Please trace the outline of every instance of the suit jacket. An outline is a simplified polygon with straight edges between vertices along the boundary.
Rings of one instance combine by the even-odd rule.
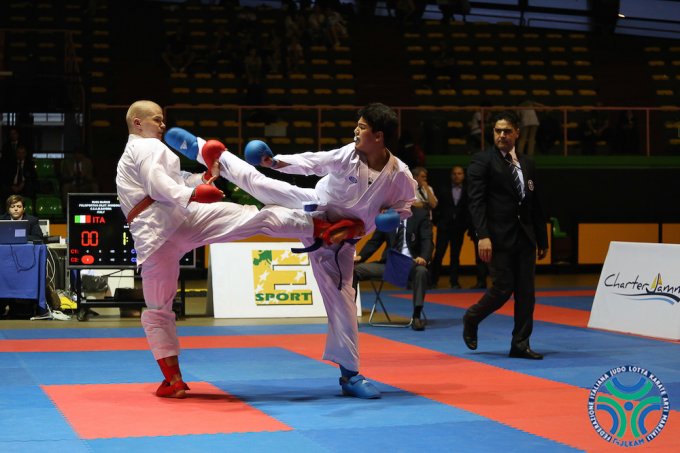
[[[412,216],[407,219],[406,230],[406,243],[412,258],[423,257],[428,263],[431,259],[433,250],[433,241],[432,224],[429,217],[429,210],[421,208],[412,208]],[[387,257],[387,250],[393,247],[396,242],[396,230],[388,233],[381,232],[376,230],[358,254],[361,258],[360,262],[364,262],[368,259],[379,249],[383,242],[387,242],[387,247],[381,257],[380,262],[385,262]]]
[[[510,249],[524,234],[539,248],[545,249],[548,245],[545,221],[537,193],[538,189],[534,161],[526,155],[520,155],[519,160],[523,175],[525,191],[525,196],[522,200],[515,187],[512,170],[498,149],[494,147],[475,154],[468,168],[468,190],[470,214],[475,231],[480,239],[490,238],[494,249]]]
[[[465,184],[463,185],[460,198],[457,205],[454,202],[452,191],[452,184],[450,183],[438,187],[436,194],[439,202],[434,212],[434,223],[438,229],[449,229],[455,226],[463,229],[467,229],[469,225],[468,198],[467,188]]]
[[[22,190],[18,192],[12,191],[11,188],[15,178],[18,164],[16,159],[14,159],[5,164],[2,177],[3,181],[3,191],[7,192],[7,194],[19,194],[25,197],[34,198],[37,181],[37,175],[34,163],[31,158],[26,158],[23,164],[22,170],[22,174],[24,186]]]
[[[32,215],[24,214],[21,220],[28,220],[28,233],[29,239],[44,239],[39,223],[38,218]],[[10,220],[12,219],[8,212],[0,216],[0,220]]]
[[[61,173],[62,181],[68,183],[89,183],[94,180],[92,160],[86,157],[80,161],[81,169],[80,179],[76,181],[76,174],[75,167],[76,161],[72,158],[65,159],[62,164],[61,169]]]

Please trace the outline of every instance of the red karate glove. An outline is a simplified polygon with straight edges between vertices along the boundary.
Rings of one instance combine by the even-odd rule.
[[[220,190],[214,186],[207,184],[201,184],[196,186],[190,200],[201,203],[211,203],[221,201],[224,197],[224,193]]]

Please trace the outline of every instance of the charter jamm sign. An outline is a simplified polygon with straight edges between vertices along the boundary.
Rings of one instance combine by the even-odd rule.
[[[659,338],[680,340],[680,261],[680,245],[668,244],[611,242],[598,285],[588,325],[590,327],[637,334]]]

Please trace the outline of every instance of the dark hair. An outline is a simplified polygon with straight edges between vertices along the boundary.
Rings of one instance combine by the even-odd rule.
[[[493,118],[493,124],[499,121],[504,120],[511,124],[515,130],[519,128],[519,119],[516,113],[512,111],[507,111],[502,111],[497,113]]]
[[[374,133],[377,132],[382,131],[384,135],[384,143],[388,146],[396,140],[398,124],[398,119],[396,113],[389,107],[381,103],[372,103],[360,109],[357,113],[357,119],[363,117]]]
[[[25,208],[25,204],[24,199],[21,195],[18,195],[14,194],[16,195],[11,195],[7,198],[6,203],[6,209],[8,212],[11,206],[12,205],[16,203],[21,202],[23,207]]]

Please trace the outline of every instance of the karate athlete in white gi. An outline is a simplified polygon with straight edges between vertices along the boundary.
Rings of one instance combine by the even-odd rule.
[[[179,158],[160,141],[165,129],[162,108],[152,101],[137,101],[129,107],[126,117],[129,133],[128,142],[118,164],[116,180],[118,197],[129,224],[137,252],[137,264],[141,266],[142,285],[146,306],[141,319],[151,350],[165,378],[156,392],[157,396],[183,398],[188,387],[183,381],[178,363],[179,346],[172,303],[176,296],[181,257],[190,250],[211,243],[232,241],[260,234],[288,238],[307,238],[321,235],[320,228],[329,228],[327,223],[321,224],[303,211],[271,205],[259,211],[255,206],[213,202],[223,199],[223,192],[210,184],[213,179],[209,170],[205,175],[181,172]],[[218,164],[210,165],[216,176]]]
[[[386,146],[396,135],[398,123],[396,114],[387,106],[375,102],[359,110],[354,142],[336,150],[272,156],[271,151],[263,142],[258,142],[262,152],[258,155],[260,164],[285,173],[322,176],[314,189],[306,189],[266,177],[246,162],[225,150],[219,158],[220,174],[265,204],[275,204],[293,209],[308,205],[316,205],[319,212],[332,222],[342,219],[359,219],[363,221],[366,234],[375,229],[375,217],[388,208],[394,209],[402,219],[411,216],[410,206],[415,200],[416,183],[406,165],[389,152]],[[339,364],[341,372],[340,384],[344,394],[361,398],[380,398],[380,393],[375,386],[359,374],[358,331],[356,316],[355,292],[352,286],[354,247],[353,241],[339,245],[325,246],[309,253],[312,269],[324,301],[329,327],[323,359]],[[223,151],[225,146],[214,140],[206,142],[178,128],[173,128],[165,135],[168,144],[179,151],[193,147],[220,147]],[[310,236],[301,241],[308,247],[315,240]],[[245,157],[251,162],[258,162],[248,156],[248,145]]]

